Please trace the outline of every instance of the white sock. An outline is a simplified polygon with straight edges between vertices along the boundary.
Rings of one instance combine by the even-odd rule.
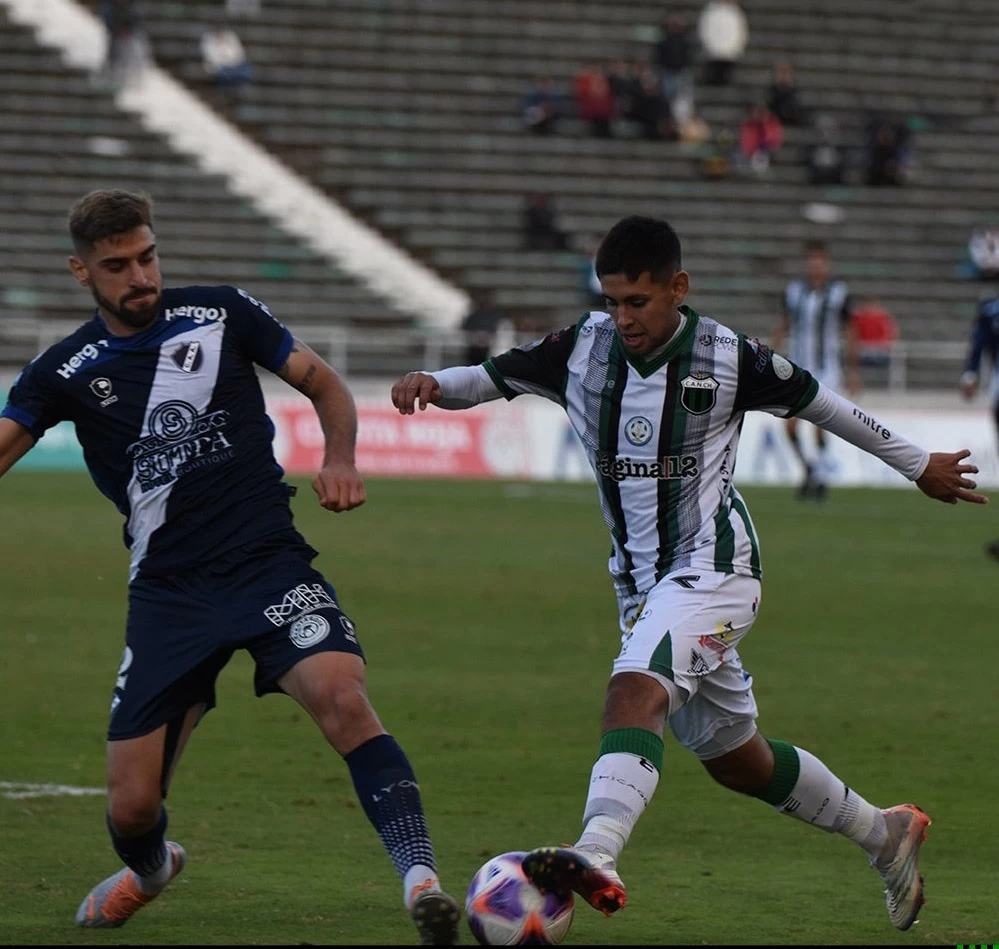
[[[830,833],[839,833],[860,845],[873,859],[877,856],[887,836],[886,826],[883,813],[847,786],[819,759],[805,750],[780,743],[796,752],[799,767],[797,780],[790,792],[781,802],[773,805],[775,810],[820,828]]]
[[[607,854],[616,862],[624,848],[636,823],[654,794],[659,778],[659,772],[646,758],[623,752],[611,752],[601,756],[593,766],[583,821],[584,830],[576,845],[579,849],[599,851]]]
[[[408,869],[403,881],[403,891],[404,905],[411,910],[414,897],[417,893],[417,888],[420,888],[418,892],[422,892],[426,890],[440,890],[440,883],[436,870],[425,865],[417,864]],[[431,886],[423,886],[429,882]]]
[[[140,889],[147,894],[155,894],[160,892],[170,879],[173,857],[169,847],[165,847],[166,857],[160,868],[150,874],[144,876],[136,874],[137,879]]]

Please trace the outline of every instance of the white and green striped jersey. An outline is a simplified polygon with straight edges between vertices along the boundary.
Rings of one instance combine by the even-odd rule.
[[[682,306],[683,325],[663,351],[647,360],[625,352],[608,313],[590,312],[575,325],[490,359],[483,365],[496,386],[508,400],[524,393],[538,394],[562,405],[586,452],[597,481],[604,518],[613,538],[609,567],[619,594],[644,593],[673,570],[691,568],[761,577],[760,551],[746,504],[731,482],[744,412],[757,408],[782,417],[796,414],[814,399],[819,386],[809,373],[758,343]]]

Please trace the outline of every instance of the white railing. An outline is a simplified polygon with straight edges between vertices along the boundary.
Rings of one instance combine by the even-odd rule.
[[[329,326],[303,325],[292,327],[296,336],[314,349],[343,376],[388,375],[412,369],[432,370],[465,363],[467,346],[482,343],[481,335],[460,330],[366,328],[353,326]],[[962,371],[968,345],[962,341],[898,341],[888,348],[881,370],[868,364],[864,371],[865,382],[871,386],[899,393],[909,388],[914,364],[933,373],[938,384],[955,385]],[[0,366],[15,371],[40,352],[76,330],[80,323],[65,320],[0,317]],[[490,352],[499,352],[534,338],[534,334],[517,334],[503,326],[488,348]]]

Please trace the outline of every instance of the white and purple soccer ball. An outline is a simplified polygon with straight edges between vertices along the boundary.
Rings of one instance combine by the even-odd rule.
[[[492,858],[481,867],[474,876],[467,892],[465,908],[468,924],[477,941],[483,945],[554,945],[562,942],[570,927],[574,912],[573,895],[563,898],[553,894],[542,894],[525,876],[521,864],[526,852],[508,852]]]

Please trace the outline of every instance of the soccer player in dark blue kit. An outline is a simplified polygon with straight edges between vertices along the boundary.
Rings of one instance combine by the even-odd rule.
[[[356,411],[349,391],[334,371],[248,294],[229,286],[163,288],[148,198],[116,189],[87,194],[71,210],[69,225],[75,248],[70,269],[97,302],[93,319],[31,361],[14,384],[0,420],[0,476],[60,420],[73,421],[93,481],[125,517],[124,536],[131,555],[126,646],[113,691],[108,739],[108,832],[125,868],[94,887],[80,906],[75,922],[84,927],[118,927],[159,894],[183,868],[187,856],[179,844],[165,839],[167,816],[163,804],[174,769],[193,728],[215,703],[215,679],[236,649],[247,648],[256,662],[256,693],[285,692],[307,711],[348,767],[358,796],[403,882],[403,896],[424,945],[457,942],[458,905],[440,886],[416,777],[402,749],[384,729],[366,695],[363,653],[352,622],[340,607],[333,587],[310,565],[316,553],[293,526],[288,487],[272,452],[273,431],[253,364],[269,369],[311,399],[325,435],[325,459],[312,485],[323,508],[342,513],[365,503],[365,486],[354,465]]]
[[[991,296],[981,301],[978,308],[965,369],[960,381],[961,392],[967,400],[972,398],[977,391],[979,383],[979,375],[983,354],[988,354],[992,361],[992,373],[990,399],[992,415],[996,425],[997,435],[999,437],[999,292],[994,292]],[[986,553],[999,560],[999,540],[995,540],[986,545]]]

